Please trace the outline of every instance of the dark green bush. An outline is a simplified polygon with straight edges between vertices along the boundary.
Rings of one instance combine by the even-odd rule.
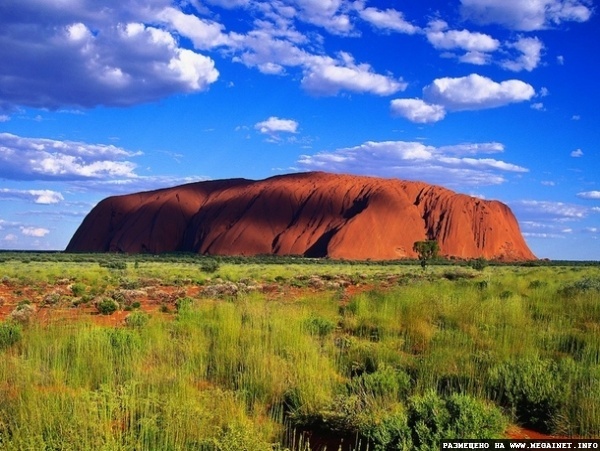
[[[73,295],[79,297],[84,295],[86,291],[86,285],[82,283],[78,282],[71,285],[71,291]]]
[[[413,443],[416,448],[422,450],[438,450],[440,439],[493,438],[501,438],[506,426],[506,421],[499,409],[494,406],[465,394],[453,394],[448,397],[443,398],[433,391],[429,391],[425,395],[412,397],[409,402],[408,417],[408,424],[411,430]]]
[[[181,312],[189,310],[192,306],[194,302],[193,298],[187,297],[181,297],[183,298],[179,298],[175,301],[175,305],[177,312]]]
[[[127,269],[127,264],[125,261],[121,261],[113,260],[114,261],[99,262],[99,266],[109,269],[118,270],[123,270]]]
[[[547,282],[546,281],[534,280],[529,283],[528,288],[532,289],[536,289],[541,288],[547,286]]]
[[[359,427],[359,434],[368,441],[369,447],[368,449],[374,451],[391,451],[412,449],[412,443],[411,430],[408,424],[408,420],[407,416],[403,411],[386,415],[382,418],[373,418],[373,421],[369,421]]]
[[[470,261],[469,264],[472,268],[479,271],[483,271],[488,265],[488,263],[486,259],[482,257],[478,258]]]
[[[200,267],[201,271],[208,273],[213,273],[219,270],[220,266],[219,262],[217,260],[213,259],[208,259],[204,261],[203,261]]]
[[[334,331],[336,326],[335,322],[329,319],[321,317],[313,316],[304,321],[304,327],[306,331],[312,335],[318,336],[322,338],[328,335]]]
[[[372,373],[363,373],[359,376],[352,378],[348,385],[349,392],[359,395],[367,405],[368,404],[378,400],[385,400],[393,403],[407,396],[411,387],[411,380],[409,375],[403,371],[399,371],[389,366],[385,366]]]
[[[22,339],[22,329],[20,325],[10,321],[0,323],[0,351],[7,348],[18,342]]]
[[[96,303],[96,307],[99,313],[106,315],[110,315],[119,309],[119,304],[114,299],[108,298],[104,298],[104,299]]]
[[[141,284],[139,280],[135,280],[127,278],[120,278],[119,282],[119,286],[121,289],[130,290],[135,290],[140,288]]]
[[[493,399],[501,405],[508,409],[514,420],[528,427],[547,433],[552,432],[554,423],[560,414],[567,390],[562,380],[559,365],[552,360],[531,357],[513,360],[499,364],[491,369],[489,383]]]
[[[134,311],[125,317],[125,324],[129,327],[136,328],[140,328],[146,325],[150,318],[149,314],[141,311]]]
[[[572,297],[578,294],[593,291],[600,292],[600,278],[595,278],[587,277],[578,281],[565,285],[558,290],[560,294],[566,297]]]

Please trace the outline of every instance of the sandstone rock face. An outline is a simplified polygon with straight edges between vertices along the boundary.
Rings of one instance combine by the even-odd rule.
[[[107,198],[99,203],[86,217],[67,247],[66,252],[93,252],[158,253],[180,251],[217,255],[252,255],[267,254],[376,260],[410,258],[417,257],[412,249],[414,242],[429,239],[438,241],[442,256],[461,258],[482,258],[509,261],[531,260],[535,258],[522,237],[515,217],[507,206],[497,201],[487,201],[456,193],[444,188],[418,182],[313,172],[278,176],[259,181],[240,179],[201,182],[160,190]]]

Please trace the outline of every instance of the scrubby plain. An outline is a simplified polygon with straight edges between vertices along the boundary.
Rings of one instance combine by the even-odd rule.
[[[193,256],[138,257],[51,254],[41,255],[0,253],[0,449],[185,450],[289,450],[328,449],[356,450],[437,449],[440,438],[503,438],[515,424],[551,435],[600,437],[600,266],[495,266],[454,264],[432,265],[423,270],[416,264],[381,264],[279,259],[209,259]]]

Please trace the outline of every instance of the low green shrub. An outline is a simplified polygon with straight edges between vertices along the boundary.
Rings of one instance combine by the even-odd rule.
[[[394,403],[407,396],[411,388],[411,380],[409,375],[403,371],[398,371],[391,367],[387,366],[383,366],[376,371],[371,373],[362,373],[360,376],[352,378],[348,385],[349,392],[356,394],[367,404],[371,404],[380,400]]]
[[[110,315],[119,309],[119,303],[113,299],[109,298],[105,298],[98,302],[97,302],[95,306],[99,313],[105,315]]]
[[[580,280],[564,285],[559,289],[559,293],[565,297],[572,297],[580,293],[593,292],[600,293],[600,278],[587,277]]]
[[[531,281],[528,286],[528,288],[532,289],[536,289],[545,287],[549,284],[545,281],[537,280],[538,279]]]
[[[488,383],[494,400],[508,409],[514,420],[528,427],[547,433],[552,432],[554,426],[553,421],[559,416],[567,390],[563,383],[559,366],[555,361],[536,357],[530,357],[511,360],[497,365],[491,369]]]
[[[119,286],[121,289],[128,290],[135,290],[140,288],[141,284],[139,280],[137,280],[126,278],[120,278],[119,281]]]
[[[20,325],[10,321],[0,323],[0,350],[8,348],[22,339],[22,329]]]
[[[99,262],[99,266],[109,269],[118,270],[123,270],[127,269],[127,263],[124,261],[118,261],[114,260],[114,261]]]
[[[140,328],[146,325],[150,318],[149,314],[142,311],[135,311],[125,316],[125,324],[129,327],[136,328]]]
[[[438,450],[440,439],[493,438],[501,438],[507,423],[499,408],[466,394],[454,394],[443,398],[433,391],[429,391],[423,395],[413,397],[409,400],[408,417],[408,425],[411,430],[413,443],[416,448],[422,450]]]
[[[484,258],[482,257],[469,261],[469,266],[478,271],[483,271],[488,265],[488,261]]]
[[[86,285],[80,282],[78,282],[71,285],[71,291],[73,295],[78,297],[82,296],[86,293],[86,289],[87,289]]]
[[[218,271],[220,267],[220,265],[218,261],[213,259],[208,259],[204,261],[203,261],[200,267],[201,271],[208,273],[214,273]]]
[[[179,298],[175,301],[175,305],[177,312],[189,311],[195,301],[192,298],[188,297],[181,297],[183,298]]]
[[[335,330],[336,324],[335,322],[329,319],[321,317],[316,316],[312,316],[304,322],[304,327],[306,331],[312,335],[315,335],[323,338],[331,333]]]
[[[385,415],[381,418],[374,418],[370,421],[362,425],[359,430],[360,435],[368,441],[368,449],[374,451],[385,451],[408,450],[413,449],[412,444],[412,437],[411,430],[408,424],[408,418],[405,412],[400,411]]]

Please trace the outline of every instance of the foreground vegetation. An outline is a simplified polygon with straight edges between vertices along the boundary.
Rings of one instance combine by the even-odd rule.
[[[13,255],[0,261],[0,299],[13,313],[0,323],[0,449],[44,449],[301,450],[319,443],[346,450],[437,449],[439,438],[502,438],[509,424],[516,423],[545,433],[600,437],[600,266],[571,267],[457,266],[431,266],[424,272],[418,265],[398,265],[311,263],[217,262],[184,258],[168,262],[129,258],[51,262]],[[76,310],[94,306],[96,313],[71,320],[41,321],[43,309]],[[115,309],[131,311],[122,326],[107,326],[98,323],[103,304],[111,300]],[[152,309],[143,309],[158,286],[177,288]],[[147,297],[133,303],[125,295],[135,290]]]

